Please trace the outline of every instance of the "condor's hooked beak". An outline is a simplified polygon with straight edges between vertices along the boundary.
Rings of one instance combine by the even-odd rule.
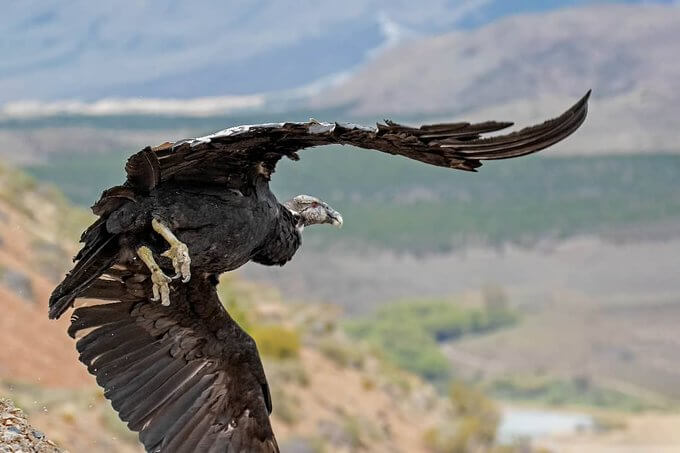
[[[327,214],[329,221],[330,224],[338,228],[341,228],[343,224],[343,219],[340,213],[336,211],[329,208],[328,210],[327,208]]]

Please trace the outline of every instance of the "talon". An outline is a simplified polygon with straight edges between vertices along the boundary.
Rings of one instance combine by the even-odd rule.
[[[151,271],[152,291],[153,296],[149,299],[152,301],[156,301],[160,300],[162,305],[167,306],[171,305],[169,296],[170,290],[168,283],[173,280],[163,272],[155,261],[151,250],[147,246],[142,246],[137,250],[137,254]]]
[[[182,277],[182,282],[186,283],[191,279],[190,268],[191,260],[189,255],[189,251],[187,245],[178,240],[176,236],[171,232],[169,228],[159,221],[154,218],[152,221],[152,228],[158,233],[172,246],[169,249],[162,253],[162,256],[172,259],[172,263],[176,274],[172,277],[175,279]]]
[[[161,255],[172,259],[173,267],[176,273],[172,278],[175,279],[182,277],[182,282],[187,283],[190,278],[190,266],[191,260],[189,255],[188,248],[184,243],[178,242],[175,244]]]
[[[169,306],[170,304],[169,294],[170,290],[168,283],[172,281],[170,277],[164,274],[161,269],[157,267],[156,269],[152,269],[152,277],[153,287],[154,293],[160,293],[160,298],[162,306]]]

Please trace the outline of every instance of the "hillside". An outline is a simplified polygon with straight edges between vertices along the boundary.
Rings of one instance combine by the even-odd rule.
[[[311,304],[295,305],[283,302],[276,292],[263,289],[230,276],[224,278],[220,286],[221,297],[231,313],[256,340],[265,364],[274,402],[273,422],[284,452],[361,451],[408,452],[425,451],[448,440],[450,434],[460,433],[459,444],[491,448],[499,416],[490,401],[470,389],[470,394],[480,405],[480,412],[460,414],[455,401],[444,398],[422,380],[396,367],[378,351],[355,344],[339,329],[340,310]],[[0,395],[12,398],[30,417],[33,425],[44,432],[59,446],[74,452],[88,451],[133,453],[140,450],[134,435],[118,420],[94,382],[77,360],[73,341],[66,334],[67,317],[57,322],[46,320],[46,306],[49,293],[64,271],[74,250],[74,238],[91,217],[77,208],[73,208],[54,191],[13,170],[3,169],[0,173],[0,292],[3,310],[0,326]],[[470,429],[464,422],[470,417],[480,417],[481,428]]]
[[[71,363],[78,358],[69,338],[63,334],[69,319],[52,322],[46,318],[47,300],[52,289],[62,276],[74,251],[75,239],[89,218],[84,212],[69,205],[62,196],[52,189],[39,185],[23,174],[7,168],[0,168],[0,300],[2,300],[3,314],[0,318],[0,341],[5,346],[0,349],[0,375],[39,385],[78,387],[91,381],[84,370],[72,366],[63,367],[62,363]]]
[[[561,153],[591,153],[670,151],[677,152],[680,133],[671,119],[677,116],[680,97],[680,64],[676,57],[680,40],[680,9],[673,5],[607,5],[570,8],[553,12],[516,15],[474,30],[454,32],[435,37],[424,38],[394,49],[369,63],[341,85],[318,94],[310,103],[314,108],[346,105],[355,116],[395,116],[407,119],[418,117],[515,120],[525,124],[559,112],[589,88],[593,89],[591,113],[583,130],[558,147]]]
[[[433,354],[437,344],[417,331],[397,329],[404,341],[391,341],[401,319],[435,337],[450,326],[472,326],[443,350],[455,375],[486,384],[488,390],[510,399],[527,399],[544,404],[584,404],[625,411],[668,407],[678,373],[672,363],[677,347],[671,339],[677,309],[659,299],[667,290],[674,294],[676,285],[665,268],[678,260],[659,243],[656,249],[644,250],[655,257],[657,267],[641,275],[633,262],[646,263],[649,259],[635,252],[637,245],[612,251],[596,267],[602,275],[569,271],[587,256],[599,256],[576,244],[558,246],[555,259],[544,252],[509,248],[496,257],[487,252],[467,253],[462,257],[441,256],[428,262],[413,257],[376,255],[351,261],[329,251],[317,251],[316,272],[305,268],[306,253],[276,274],[294,288],[303,274],[310,279],[309,288],[324,287],[319,269],[334,273],[327,288],[337,293],[364,294],[364,301],[377,301],[388,283],[396,297],[417,293],[422,297],[437,291],[463,293],[462,283],[478,290],[488,281],[491,265],[500,265],[493,277],[506,288],[511,307],[519,309],[520,321],[490,334],[486,321],[475,311],[451,311],[445,316],[413,306],[392,305],[397,311],[376,313],[381,319],[365,317],[361,329],[377,327],[364,343],[357,343],[345,334],[345,320],[337,307],[283,301],[278,292],[248,283],[233,275],[222,280],[221,295],[230,312],[258,341],[274,396],[273,421],[284,452],[377,451],[448,452],[457,444],[488,451],[500,418],[497,407],[488,398],[468,387],[454,387],[449,400],[423,380],[393,365],[415,351],[421,360],[406,365],[426,376],[443,354]],[[77,362],[72,342],[65,333],[66,321],[48,322],[45,316],[47,295],[68,264],[80,228],[91,218],[81,210],[70,206],[57,193],[15,171],[5,170],[0,173],[0,212],[5,220],[0,224],[2,276],[0,291],[6,312],[0,321],[0,341],[9,346],[0,350],[0,395],[11,397],[31,418],[32,423],[59,446],[74,452],[89,451],[132,453],[140,451],[135,437],[120,423],[92,379]],[[560,451],[572,443],[595,452],[604,445],[622,446],[629,439],[648,446],[651,423],[659,427],[653,436],[675,448],[671,427],[677,418],[671,414],[631,416],[627,413],[615,418],[614,434],[603,437],[583,433],[568,440],[552,438],[536,441]],[[626,285],[613,294],[606,286],[614,263],[628,263],[631,278],[625,276]],[[654,280],[659,294],[648,300],[635,293],[636,278],[649,279],[649,273],[661,273]],[[343,282],[332,266],[348,266],[363,275]],[[610,296],[604,302],[600,296],[579,305],[573,302],[585,299],[578,291],[603,291]],[[467,292],[460,296],[461,307],[475,307],[480,299],[476,292]],[[551,271],[553,260],[565,261],[546,278],[535,270]],[[605,288],[593,288],[586,283],[594,278],[604,281]],[[565,358],[562,368],[553,359],[556,353]],[[633,335],[638,346],[627,345],[628,335]],[[569,338],[570,332],[581,332],[577,342]],[[436,285],[449,281],[455,286],[448,289]],[[374,265],[387,272],[376,277]],[[414,288],[413,275],[423,276]],[[515,254],[524,256],[519,267]]]
[[[2,442],[4,451],[28,451],[38,453],[59,453],[60,451],[50,440],[46,439],[43,433],[31,427],[21,410],[13,406],[12,402],[6,399],[0,399],[0,442]]]

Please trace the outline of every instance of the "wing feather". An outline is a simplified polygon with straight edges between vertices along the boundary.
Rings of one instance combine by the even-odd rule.
[[[150,147],[146,147],[145,149],[129,158],[126,164],[125,168],[128,176],[127,180],[130,185],[145,192],[147,192],[155,187],[160,181],[160,175],[161,171],[159,161],[156,152]]]
[[[151,302],[148,285],[141,284],[146,277],[128,269],[116,267],[117,247],[116,236],[106,234],[104,221],[100,220],[84,233],[87,244],[69,280],[56,289],[50,303],[50,317],[58,317],[69,307],[75,297],[94,298],[110,302],[75,309],[68,334],[77,339],[76,347],[82,361],[104,389],[104,393],[131,429],[139,432],[140,439],[148,451],[245,451],[274,453],[279,451],[270,425],[271,397],[254,341],[226,314],[209,279],[196,277],[188,284],[174,284],[173,302],[170,308]],[[474,124],[466,122],[424,125],[416,128],[387,121],[372,128],[343,123],[280,123],[235,127],[202,137],[145,149],[130,158],[126,166],[127,184],[106,191],[94,209],[103,218],[122,204],[135,200],[134,191],[146,192],[165,181],[174,180],[238,185],[257,174],[270,175],[281,158],[298,159],[298,150],[329,144],[351,145],[401,156],[438,166],[473,171],[485,160],[504,159],[531,154],[561,141],[580,127],[587,115],[588,94],[557,118],[509,134],[487,137],[483,136],[510,127],[513,123],[489,121]]]
[[[172,179],[201,182],[227,183],[234,174],[251,175],[264,172],[267,177],[273,172],[277,162],[283,157],[298,160],[297,151],[306,148],[331,144],[351,145],[406,157],[433,165],[462,170],[474,171],[481,165],[481,161],[512,158],[534,153],[553,145],[576,131],[586,118],[590,91],[560,116],[540,124],[507,134],[486,138],[482,135],[508,128],[514,123],[489,121],[474,124],[466,122],[424,125],[419,127],[404,126],[387,120],[373,128],[343,123],[325,123],[314,121],[303,123],[281,123],[241,126],[226,129],[207,136],[179,141],[171,146],[166,146],[157,154],[160,170],[160,182]]]
[[[199,277],[176,287],[171,307],[164,307],[143,297],[136,297],[129,293],[126,278],[137,278],[132,274],[120,280],[104,276],[95,282],[92,294],[101,294],[108,300],[115,300],[116,293],[120,301],[77,308],[73,313],[69,334],[76,338],[81,360],[104,388],[104,393],[129,428],[140,433],[140,440],[148,451],[226,451],[279,452],[269,421],[269,395],[264,392],[268,387],[254,342],[228,315],[219,301],[213,283]]]

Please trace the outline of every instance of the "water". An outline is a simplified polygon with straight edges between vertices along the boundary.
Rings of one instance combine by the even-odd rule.
[[[502,417],[497,433],[497,438],[500,444],[509,444],[518,439],[525,438],[534,438],[548,435],[563,434],[592,430],[594,426],[594,421],[591,415],[580,413],[557,412],[553,411],[510,408],[505,408],[502,412]]]

